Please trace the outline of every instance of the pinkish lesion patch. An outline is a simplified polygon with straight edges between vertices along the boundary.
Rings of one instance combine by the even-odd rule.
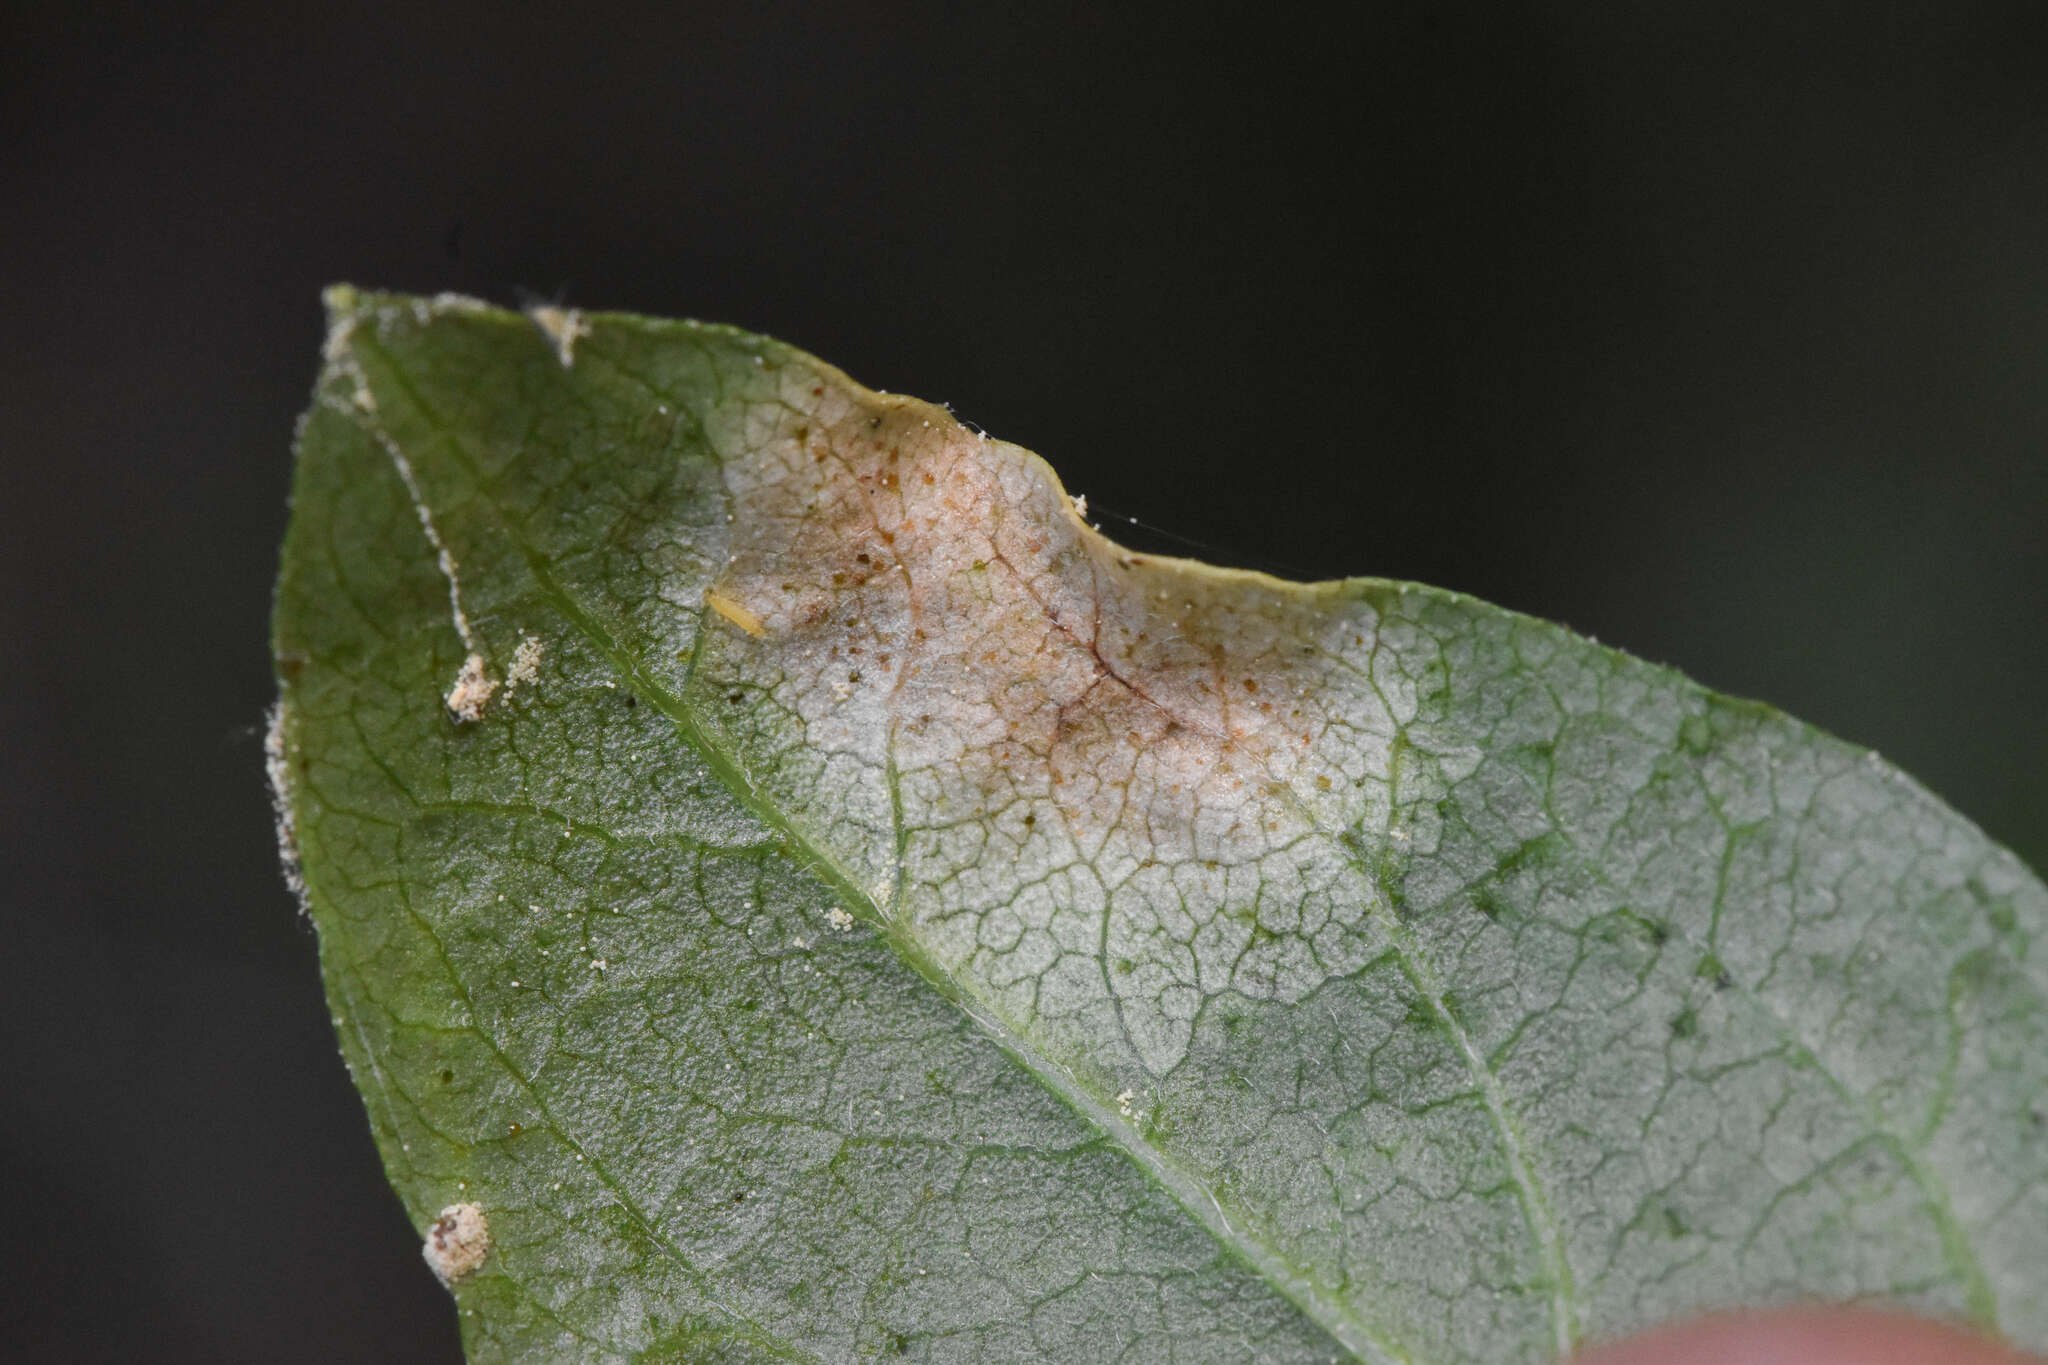
[[[1385,798],[1397,719],[1371,679],[1377,619],[1340,585],[1307,585],[1132,553],[1088,526],[1047,466],[1029,452],[964,429],[939,407],[865,391],[823,367],[792,362],[775,374],[776,399],[750,409],[723,469],[731,513],[726,556],[705,603],[739,629],[710,639],[698,679],[708,697],[765,696],[778,716],[727,736],[766,796],[876,899],[880,913],[909,920],[945,969],[981,983],[1033,1022],[1065,1010],[1079,1040],[1122,1028],[1154,1071],[1173,1063],[1199,1000],[1228,989],[1291,998],[1360,963],[1369,948],[1356,926],[1373,894],[1330,835],[1368,820]],[[1095,963],[1102,942],[1119,944],[1120,973]],[[1253,904],[1262,885],[1281,889],[1296,905]]]

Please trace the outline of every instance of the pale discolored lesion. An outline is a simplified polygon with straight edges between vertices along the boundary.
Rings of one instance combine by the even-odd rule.
[[[773,719],[729,734],[766,794],[874,891],[873,901],[1011,1020],[1108,1067],[1165,1072],[1184,1054],[1195,1009],[1224,990],[1286,1001],[1361,966],[1378,946],[1369,922],[1379,892],[1333,832],[1390,825],[1390,766],[1401,718],[1374,678],[1378,621],[1371,605],[1341,593],[1133,554],[1093,531],[1036,456],[968,430],[926,403],[867,394],[806,365],[785,367],[777,401],[753,405],[723,469],[730,510],[728,561],[704,600],[746,633],[716,638],[700,662],[701,691],[767,695]]]

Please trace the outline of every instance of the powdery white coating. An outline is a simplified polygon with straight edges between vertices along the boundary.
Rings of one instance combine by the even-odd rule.
[[[427,1231],[422,1248],[422,1256],[444,1286],[451,1286],[478,1270],[486,1259],[490,1246],[488,1222],[482,1209],[472,1202],[445,1206]]]
[[[288,888],[304,903],[305,887],[301,869],[295,819],[290,800],[290,777],[285,732],[287,711],[281,701],[271,707],[267,716],[264,748],[266,775],[271,791],[280,861]]]
[[[724,477],[731,500],[727,564],[705,602],[730,621],[729,603],[745,603],[747,635],[720,631],[704,645],[700,682],[769,701],[726,736],[766,794],[951,973],[1016,1025],[1088,1055],[1119,1039],[1129,1059],[1159,1075],[1181,1059],[1201,1002],[1226,992],[1288,1001],[1363,964],[1381,943],[1370,922],[1384,895],[1338,835],[1364,827],[1379,843],[1393,827],[1392,736],[1415,709],[1413,682],[1378,677],[1377,618],[1366,603],[1306,589],[1279,594],[1263,576],[1202,571],[1126,551],[1095,533],[1036,456],[969,431],[929,404],[868,394],[823,370],[795,364],[773,374],[779,395],[737,417]],[[1407,777],[1422,781],[1434,758],[1411,754]]]
[[[544,654],[544,643],[535,637],[523,635],[515,650],[512,663],[505,680],[505,695],[508,699],[521,685],[533,683],[538,679],[540,664]]]
[[[323,350],[329,378],[324,378],[319,402],[357,423],[376,412],[376,398],[353,342],[357,329],[368,322],[379,334],[406,323],[422,327],[441,314],[475,312],[484,305],[456,294],[442,294],[431,300],[413,300],[409,307],[362,308],[358,293],[348,286],[334,286],[323,294],[331,319]],[[465,648],[473,655],[482,652],[481,642],[467,615],[455,559],[437,525],[408,455],[382,428],[369,423],[360,428],[384,449],[405,487],[423,531],[435,554],[437,565],[448,585],[451,621]],[[339,376],[352,387],[351,397],[344,402],[333,391],[332,376]]]
[[[471,653],[467,657],[444,701],[448,710],[458,722],[473,722],[479,720],[499,684],[488,675],[486,662],[480,654]]]
[[[529,310],[528,316],[546,335],[553,346],[560,362],[565,369],[573,366],[575,342],[590,333],[590,326],[578,311],[554,306],[541,306]]]

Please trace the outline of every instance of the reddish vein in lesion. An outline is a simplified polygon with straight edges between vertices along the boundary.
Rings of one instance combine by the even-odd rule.
[[[1101,599],[1099,586],[1093,595],[1094,615],[1090,630],[1085,634],[1062,618],[1057,608],[1047,600],[1001,550],[991,545],[989,563],[999,564],[1011,574],[1020,588],[1039,608],[1056,632],[1087,652],[1093,663],[1095,678],[1088,689],[1061,707],[1062,722],[1068,709],[1078,705],[1105,679],[1115,683],[1135,698],[1159,711],[1173,725],[1207,735],[1220,741],[1228,739],[1209,727],[1184,718],[1117,669],[1104,654],[1100,645]]]

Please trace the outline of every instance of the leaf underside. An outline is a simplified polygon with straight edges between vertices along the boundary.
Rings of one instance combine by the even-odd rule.
[[[718,326],[332,291],[326,366],[303,427],[274,631],[281,695],[270,742],[286,854],[316,923],[335,1025],[394,1184],[423,1233],[446,1204],[474,1203],[489,1224],[484,1264],[453,1287],[474,1359],[1526,1362],[1688,1311],[1807,1298],[1893,1302],[2048,1348],[2048,971],[2030,949],[2048,922],[2048,890],[2010,855],[1876,756],[1551,626],[1443,591],[1372,579],[1305,585],[1126,552],[1087,528],[1041,461],[776,343]]]

